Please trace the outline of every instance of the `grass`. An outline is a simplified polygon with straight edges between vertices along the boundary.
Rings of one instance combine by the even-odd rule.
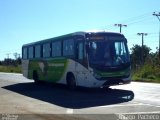
[[[137,70],[132,73],[132,79],[133,81],[146,82],[160,83],[160,68],[156,66],[157,67],[153,67],[152,65],[147,64],[145,65],[141,68]]]
[[[20,65],[18,66],[0,66],[0,72],[14,73],[22,73],[22,70]]]
[[[142,82],[149,82],[156,83],[160,83],[160,78],[157,77],[149,79],[150,78],[143,78],[135,76],[133,76],[132,79],[133,81]]]

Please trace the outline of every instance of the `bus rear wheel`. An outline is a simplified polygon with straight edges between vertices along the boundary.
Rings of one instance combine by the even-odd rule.
[[[75,90],[76,88],[76,83],[74,75],[72,73],[68,73],[70,74],[67,74],[67,87],[71,90]]]
[[[33,71],[33,79],[35,83],[40,83],[39,77],[37,71]]]

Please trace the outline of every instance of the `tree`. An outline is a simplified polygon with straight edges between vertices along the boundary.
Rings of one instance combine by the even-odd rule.
[[[151,49],[145,45],[143,47],[143,55],[141,54],[142,52],[142,46],[138,45],[133,45],[133,47],[131,49],[131,60],[132,66],[133,68],[137,68],[137,66],[139,66],[143,64],[143,62],[146,62],[145,61],[146,59],[149,54]],[[143,58],[144,61],[143,61],[142,60],[142,56]]]

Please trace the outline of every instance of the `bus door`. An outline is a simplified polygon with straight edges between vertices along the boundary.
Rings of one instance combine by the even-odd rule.
[[[85,86],[83,85],[85,85],[87,81],[86,82],[87,78],[88,71],[87,68],[88,66],[86,57],[85,50],[84,41],[78,41],[77,44],[76,61],[75,68],[77,75],[78,84],[81,85]]]

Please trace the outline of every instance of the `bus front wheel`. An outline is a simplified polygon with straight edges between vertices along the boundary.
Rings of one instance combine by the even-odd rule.
[[[67,76],[67,85],[70,90],[75,90],[76,88],[76,83],[74,75],[72,73],[68,73]]]

